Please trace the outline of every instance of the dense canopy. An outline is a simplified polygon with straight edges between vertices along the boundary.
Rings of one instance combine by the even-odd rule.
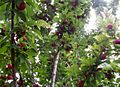
[[[112,4],[108,4],[103,0],[0,0],[0,87],[106,87],[104,86],[113,87],[120,87],[120,79],[119,75],[120,69],[120,55],[119,57],[120,51],[120,46],[119,21],[117,17],[116,18],[117,7],[119,4],[119,0],[113,0]],[[92,29],[91,32],[87,32],[84,26],[89,22],[90,14],[90,8],[95,9],[97,17],[96,22],[96,29]]]

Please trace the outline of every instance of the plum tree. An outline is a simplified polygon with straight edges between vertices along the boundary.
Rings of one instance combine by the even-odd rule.
[[[97,25],[98,29],[88,33],[84,29],[84,25],[86,24],[87,18],[89,15],[90,5],[90,0],[7,0],[9,1],[2,0],[0,3],[0,45],[0,86],[6,84],[6,83],[12,87],[17,87],[17,85],[24,87],[39,87],[39,83],[44,87],[48,86],[51,87],[64,87],[62,86],[71,87],[99,87],[100,85],[113,87],[114,83],[118,84],[114,78],[114,74],[119,72],[119,54],[119,45],[115,45],[120,43],[119,39],[114,39],[119,37],[116,33],[115,29],[117,24],[111,20],[101,20],[99,25]],[[114,32],[112,36],[106,31]],[[3,31],[3,25],[6,26],[5,31]],[[115,60],[111,58],[115,56]],[[110,66],[103,66],[105,64]],[[10,84],[8,80],[12,81]],[[9,67],[7,64],[10,64]],[[114,71],[110,70],[113,69]],[[7,69],[6,66],[7,65]]]

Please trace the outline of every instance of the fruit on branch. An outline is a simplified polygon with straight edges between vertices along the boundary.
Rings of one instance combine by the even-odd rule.
[[[78,0],[72,0],[71,3],[72,7],[75,8],[78,4]]]
[[[12,64],[8,64],[7,67],[8,69],[12,69]]]
[[[26,3],[23,1],[21,1],[21,2],[16,5],[16,6],[19,11],[23,11],[26,7]]]
[[[65,44],[65,41],[63,39],[61,42],[62,46],[66,45]]]
[[[86,14],[84,13],[80,15],[78,15],[77,14],[76,19],[80,20],[81,19],[85,19],[86,18]]]
[[[69,28],[67,32],[69,33],[67,34],[74,34],[75,30],[76,30],[75,27],[71,25],[70,27],[69,25]]]
[[[70,44],[65,46],[65,51],[68,52],[72,49],[72,45]]]
[[[13,76],[12,75],[8,75],[7,79],[8,77],[8,81],[9,80],[13,79]]]
[[[106,59],[106,54],[107,53],[103,52],[100,57],[101,61],[102,60]]]
[[[19,46],[21,48],[23,48],[27,45],[24,43],[20,43]]]
[[[114,78],[114,75],[109,71],[105,73],[103,74],[105,74],[105,78],[110,79]]]
[[[24,31],[19,32],[23,35],[27,34],[26,33],[25,29]]]
[[[109,23],[107,26],[108,29],[113,29],[113,27],[112,23]]]
[[[22,37],[26,34],[26,30],[21,29],[17,28],[19,29],[16,29],[16,33],[17,35],[16,38],[17,36],[16,40],[17,40]]]
[[[56,34],[59,40],[60,39],[61,39],[63,35],[63,33],[58,31],[57,30]]]
[[[57,46],[55,42],[53,41],[51,45],[53,46],[51,47],[56,47]]]
[[[114,42],[114,44],[120,44],[120,39],[116,39],[112,42]]]
[[[78,14],[76,18],[79,20],[79,19],[83,17],[79,15]]]
[[[22,39],[24,40],[22,41],[27,41],[27,37],[25,36],[24,35]]]
[[[83,87],[84,85],[84,81],[80,80],[78,80],[78,87]]]
[[[0,79],[4,80],[5,79],[3,75],[2,76],[1,74]]]
[[[62,25],[59,26],[59,30],[61,33],[65,32],[65,27]]]
[[[103,45],[101,48],[102,52],[105,52],[106,50],[106,49]]]
[[[33,84],[33,87],[39,87],[39,85],[37,84]]]
[[[67,25],[71,22],[68,21],[68,19],[64,19],[62,23],[62,24]]]

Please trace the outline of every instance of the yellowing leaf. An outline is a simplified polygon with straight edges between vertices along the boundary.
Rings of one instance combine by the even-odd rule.
[[[106,39],[107,37],[104,35],[103,34],[95,36],[95,39],[99,42],[100,42]]]
[[[38,20],[40,21],[37,21],[36,25],[40,27],[41,26],[45,28],[48,27],[50,27],[50,24],[43,20]]]

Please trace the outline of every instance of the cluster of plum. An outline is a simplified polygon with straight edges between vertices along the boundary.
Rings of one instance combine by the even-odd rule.
[[[64,20],[63,21],[60,25],[59,23],[58,30],[57,29],[56,34],[59,40],[60,39],[61,39],[64,33],[68,33],[68,35],[74,34],[75,30],[76,30],[75,26],[71,23],[70,22],[70,21],[66,19]]]
[[[106,48],[104,46],[102,49],[101,60],[107,59],[106,58]],[[114,24],[110,23],[107,25],[107,29],[111,31],[113,29],[113,25]],[[113,43],[116,44],[120,44],[120,39],[117,39],[113,40]]]
[[[101,47],[101,51],[102,51],[100,56],[100,60],[104,60],[107,59],[107,53],[106,55],[107,51],[107,50],[105,46],[103,46]],[[114,78],[114,74],[111,73],[115,71],[106,71],[105,73],[104,71],[105,78],[109,79]],[[110,31],[112,31],[112,30],[114,27],[112,23],[109,23],[106,28]],[[84,86],[84,81],[80,80],[78,80],[78,87],[84,87],[83,84]],[[120,39],[117,39],[113,40],[113,43],[116,44],[120,44]],[[99,71],[103,68],[97,68],[97,71]]]
[[[21,0],[20,2],[16,4],[16,6],[17,10],[21,12],[25,10],[26,8],[26,2],[25,4],[24,0]],[[27,37],[25,36],[26,32],[25,30],[19,30],[16,32],[17,36],[16,40],[18,40],[21,36],[23,40],[23,41],[27,41]],[[24,48],[26,45],[26,43],[23,43],[23,42],[17,45],[21,48]]]
[[[113,29],[114,27],[112,23],[111,23],[110,23],[107,25],[107,29],[111,31],[115,29]],[[112,42],[115,44],[120,44],[120,39],[116,39]]]
[[[0,80],[4,80],[3,81],[4,86],[2,87],[8,87],[7,84],[4,83],[6,79],[7,80],[12,80],[13,78],[13,76],[9,74],[7,76],[5,75],[0,75]],[[7,69],[12,70],[12,64],[7,64]]]
[[[27,36],[26,35],[26,31],[25,30],[23,31],[17,31],[16,34],[17,34],[16,38],[17,36],[16,41],[18,41],[18,39],[22,38],[22,42],[21,42],[18,44],[17,44],[19,48],[20,48],[24,49],[26,46]]]
[[[4,83],[6,79],[7,80],[13,80],[13,75],[12,75],[8,74],[10,75],[5,76],[7,75],[0,75],[0,80],[4,80],[3,81],[2,87],[8,87],[8,85]],[[7,64],[7,69],[12,70],[13,66],[12,68],[12,64]],[[18,80],[17,83],[20,87],[23,83],[23,81],[22,80]],[[38,84],[34,83],[33,86],[34,87],[40,87]],[[4,85],[3,86],[3,84],[4,84]]]

